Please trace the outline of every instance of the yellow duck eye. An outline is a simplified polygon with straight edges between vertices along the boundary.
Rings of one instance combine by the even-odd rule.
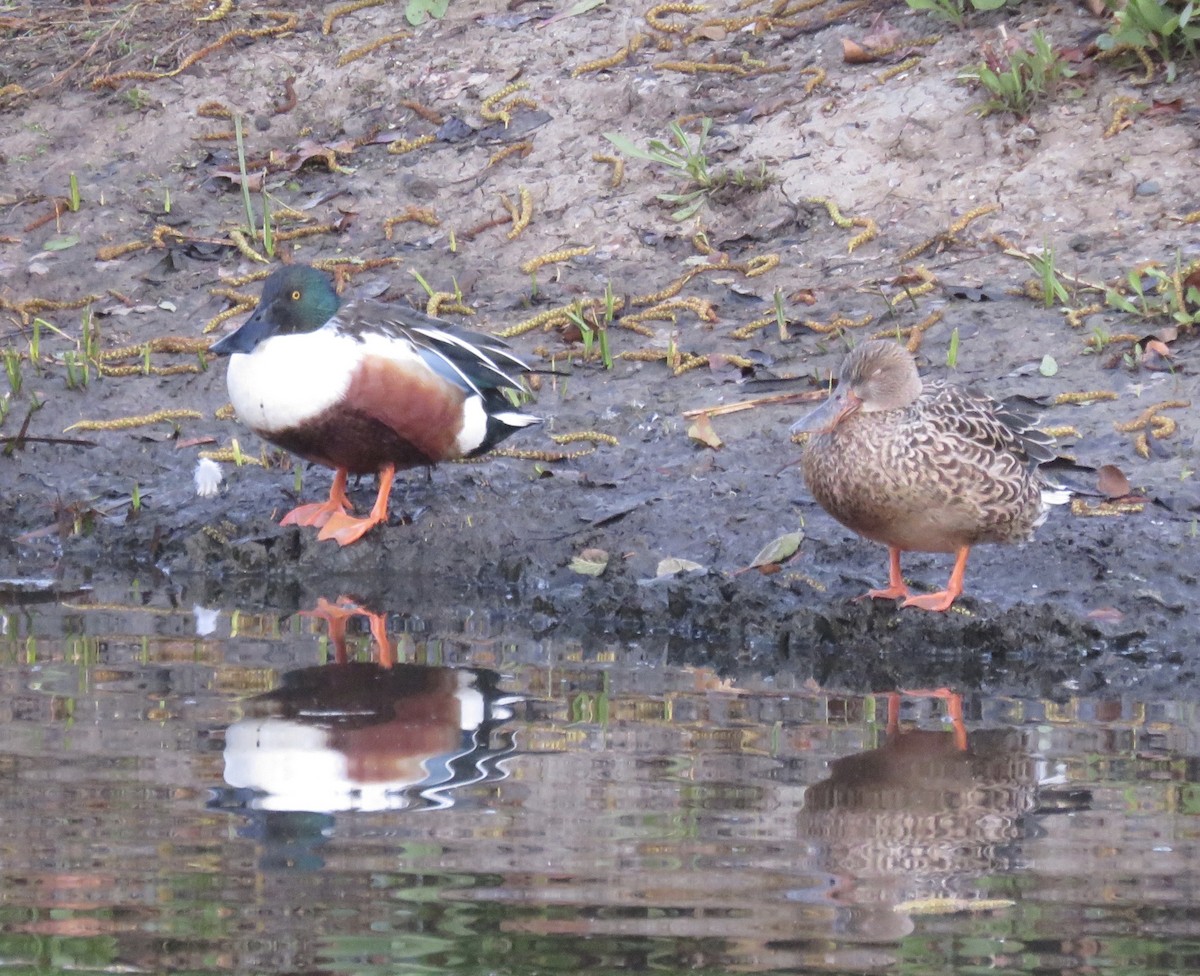
[[[298,290],[293,290],[291,294],[291,299],[294,301],[299,301],[301,297],[301,292]]]

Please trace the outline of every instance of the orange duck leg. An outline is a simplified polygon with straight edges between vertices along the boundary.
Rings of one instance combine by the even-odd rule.
[[[335,539],[342,547],[348,545],[358,540],[375,525],[386,523],[389,497],[395,473],[395,466],[390,462],[381,467],[378,473],[379,486],[376,501],[370,513],[365,518],[358,518],[348,515],[345,510],[335,511],[328,517],[318,536],[319,540]],[[344,485],[344,474],[340,469],[338,473],[342,477]]]
[[[942,612],[949,610],[955,599],[963,593],[963,583],[970,547],[964,546],[958,550],[956,560],[945,591],[918,596],[909,596],[904,600],[902,607],[912,606],[931,611]]]
[[[888,734],[892,735],[900,731],[900,705],[902,696],[935,698],[946,702],[947,710],[951,722],[955,745],[959,751],[966,751],[968,747],[968,737],[964,718],[962,696],[944,687],[932,690],[904,690],[887,693],[888,705]]]
[[[900,562],[901,550],[889,545],[889,583],[887,587],[882,589],[872,589],[858,599],[874,598],[879,599],[895,599],[903,597],[907,601],[911,599],[911,595],[902,577]]]
[[[324,502],[301,505],[288,512],[278,524],[283,525],[325,526],[334,514],[345,515],[351,507],[345,492],[348,474],[346,469],[339,468],[336,471],[328,500]]]

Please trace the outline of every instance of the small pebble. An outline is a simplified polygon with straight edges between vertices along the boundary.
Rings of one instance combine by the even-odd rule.
[[[1134,192],[1140,196],[1152,196],[1161,192],[1161,187],[1157,180],[1147,180],[1138,184]]]

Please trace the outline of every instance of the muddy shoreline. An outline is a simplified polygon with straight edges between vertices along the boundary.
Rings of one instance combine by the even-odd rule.
[[[837,14],[802,31],[701,29],[699,14],[679,15],[696,33],[662,31],[626,4],[561,18],[510,11],[499,1],[467,5],[341,65],[340,56],[398,31],[402,4],[365,8],[321,29],[334,4],[300,2],[286,25],[271,2],[239,4],[227,23],[185,19],[158,5],[106,5],[51,24],[35,7],[2,26],[27,93],[0,107],[0,144],[9,184],[0,194],[1,345],[22,375],[8,387],[0,464],[0,574],[11,579],[6,606],[41,597],[33,578],[109,592],[131,584],[184,604],[297,611],[346,591],[391,616],[455,628],[474,616],[515,640],[550,640],[732,671],[743,667],[852,691],[942,685],[1055,698],[1083,692],[1200,694],[1196,587],[1200,574],[1193,334],[1107,308],[1073,320],[1064,313],[1104,299],[1086,282],[1123,282],[1134,265],[1200,259],[1200,241],[1180,217],[1195,208],[1196,73],[1158,74],[1149,89],[1131,85],[1132,68],[1103,64],[1024,119],[973,114],[978,95],[957,79],[987,43],[1041,29],[1062,46],[1099,26],[1079,7],[978,15],[967,30],[944,30],[916,67],[886,78],[880,64],[847,64],[841,44],[887,27],[904,39],[929,35],[931,21],[902,7]],[[539,453],[407,474],[393,491],[393,523],[346,550],[274,523],[295,500],[296,471],[225,413],[224,366],[185,344],[227,330],[247,313],[217,322],[269,267],[235,246],[230,231],[245,219],[232,142],[213,130],[212,101],[245,116],[248,149],[282,229],[304,231],[280,249],[301,261],[340,260],[354,290],[424,309],[429,298],[418,280],[470,307],[450,317],[475,331],[507,331],[535,315],[612,293],[639,311],[673,288],[682,302],[640,322],[620,316],[610,330],[612,369],[564,324],[514,336],[516,353],[566,377],[544,379],[532,409],[547,422],[505,445]],[[719,449],[688,437],[693,412],[785,392],[817,393],[851,341],[883,333],[917,344],[923,372],[1033,399],[1079,465],[1117,465],[1145,502],[1111,518],[1056,511],[1028,546],[974,551],[960,612],[937,615],[853,599],[886,577],[886,553],[833,524],[804,491],[786,429],[805,407],[769,404],[712,418]],[[617,186],[608,130],[645,145],[697,112],[715,120],[704,150],[714,168],[770,175],[760,189],[715,192],[689,220],[676,220],[658,195],[685,189],[668,171],[631,158]],[[1072,291],[1065,306],[1029,298],[1030,255],[1050,247]],[[225,482],[215,498],[198,497],[192,477],[200,451],[234,448],[269,466],[222,464]],[[164,35],[205,56],[177,73],[99,85],[115,71],[157,69]],[[1106,138],[1112,98],[1122,93],[1186,108],[1137,116],[1130,131]],[[775,575],[741,571],[772,538],[803,529],[799,554]],[[918,589],[940,588],[949,560],[914,553],[904,567]],[[658,38],[609,68],[574,72],[648,29]],[[679,57],[769,67],[717,75],[669,66]],[[601,578],[575,574],[569,562],[590,547],[610,554]],[[302,467],[300,496],[309,501],[328,491],[329,472]],[[165,409],[189,412],[117,429],[79,429]],[[520,88],[507,124],[493,117],[493,96],[515,82]],[[655,579],[660,561],[674,556],[705,567],[677,578]],[[551,435],[596,431],[612,442],[556,444]],[[228,30],[284,25],[212,48]],[[75,176],[82,202],[76,211],[56,205]],[[1162,336],[1170,356],[1144,357],[1146,335]],[[840,227],[822,198],[861,221]],[[364,506],[373,488],[366,478],[353,497]]]

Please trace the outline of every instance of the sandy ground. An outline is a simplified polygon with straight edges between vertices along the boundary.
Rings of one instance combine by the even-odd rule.
[[[409,29],[399,2],[341,14],[334,3],[236,2],[228,13],[189,3],[9,4],[0,15],[5,56],[0,103],[0,299],[10,381],[0,463],[0,569],[16,602],[38,577],[76,584],[127,579],[179,588],[180,599],[301,606],[346,589],[390,613],[499,613],[530,636],[667,642],[674,659],[797,671],[831,687],[953,683],[1056,694],[1196,682],[1197,512],[1194,339],[1162,319],[1102,310],[1073,322],[1063,313],[1104,300],[1085,284],[1117,283],[1147,261],[1169,270],[1200,258],[1200,231],[1180,219],[1195,209],[1200,89],[1192,66],[1135,87],[1135,68],[1081,56],[1102,23],[1074,6],[1030,4],[948,28],[897,4],[813,10],[739,26],[774,5],[721,3],[647,19],[647,4],[612,3],[579,13],[564,3],[453,2],[444,20]],[[548,423],[506,445],[538,453],[413,473],[393,493],[393,524],[345,550],[274,522],[294,501],[296,471],[225,414],[224,363],[205,361],[195,340],[269,269],[232,241],[245,220],[231,120],[220,113],[242,113],[256,212],[266,189],[280,251],[306,261],[340,259],[351,289],[424,308],[425,289],[460,293],[474,315],[442,313],[475,329],[497,332],[611,291],[619,310],[608,332],[611,370],[568,323],[513,337],[518,353],[567,375],[543,378],[534,408]],[[924,371],[1039,400],[1067,455],[1086,466],[1117,465],[1142,501],[1106,517],[1056,510],[1031,545],[973,553],[961,612],[937,615],[852,600],[886,576],[885,553],[834,524],[806,495],[786,429],[807,404],[769,403],[711,418],[719,449],[689,438],[690,412],[781,394],[817,393],[847,347],[848,338],[899,333],[918,345]],[[1080,73],[1025,117],[972,114],[980,93],[955,79],[984,50],[1037,29],[1074,55]],[[680,118],[694,142],[701,116],[714,120],[704,151],[713,169],[769,178],[764,188],[725,186],[682,222],[656,196],[687,189],[668,169],[629,157],[616,187],[609,131],[645,146]],[[1020,293],[1032,270],[1019,255],[1049,247],[1071,294],[1050,308]],[[231,448],[270,465],[225,465],[221,495],[198,498],[192,480],[199,452]],[[740,572],[772,538],[803,528],[801,551],[779,573]],[[915,553],[905,565],[916,587],[941,588],[949,560]],[[895,39],[896,52],[870,64],[846,64],[842,44]],[[123,429],[66,428],[166,410],[195,411]],[[568,564],[588,547],[611,555],[602,577],[579,576]],[[1131,126],[1106,137],[1119,97],[1138,99]],[[303,497],[325,493],[330,474],[303,468]],[[657,579],[666,557],[690,559],[704,569]],[[580,252],[530,273],[522,264],[570,247]],[[551,436],[596,431],[612,441],[554,443]],[[778,294],[790,324],[746,328],[773,315]],[[659,296],[686,300],[637,323]],[[860,223],[838,227],[820,197]],[[1172,356],[1137,355],[1157,335]],[[887,68],[913,54],[920,62],[889,78]],[[75,173],[81,206],[64,206]],[[1111,393],[1058,404],[1061,393]]]

